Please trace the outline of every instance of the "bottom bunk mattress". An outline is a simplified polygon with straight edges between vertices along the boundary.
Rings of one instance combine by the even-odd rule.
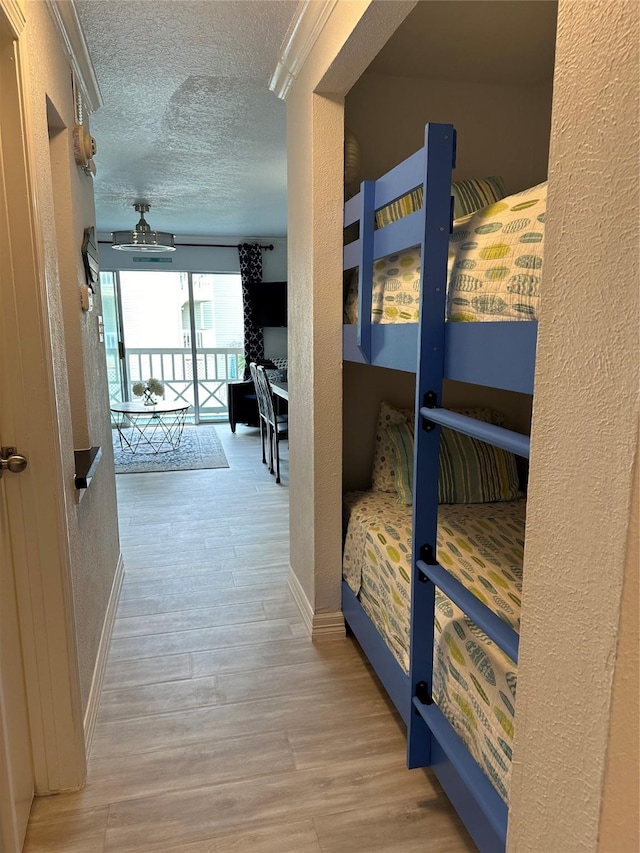
[[[517,669],[516,664],[449,599],[437,589],[434,654],[434,698],[440,708],[505,801],[508,797],[512,750]],[[408,673],[411,587],[412,507],[398,504],[395,494],[371,491],[345,495],[347,522],[342,574],[403,670]],[[519,626],[526,501],[520,500],[500,503],[443,505],[439,507],[437,554],[440,563],[517,632]]]

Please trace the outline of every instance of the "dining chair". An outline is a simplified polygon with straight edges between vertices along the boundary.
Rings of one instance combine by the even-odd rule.
[[[255,388],[257,400],[261,441],[262,457],[262,461],[265,465],[267,461],[265,452],[266,442],[269,432],[268,407],[264,392],[261,388],[261,381],[257,371],[258,365],[252,361],[250,364],[250,372]],[[271,455],[270,451],[270,456],[269,469],[272,470]]]
[[[266,420],[267,426],[267,435],[269,442],[269,458],[270,462],[269,469],[270,473],[276,473],[276,483],[281,483],[280,468],[280,460],[279,443],[282,438],[288,438],[288,415],[277,414],[269,379],[265,369],[262,365],[256,365],[256,372],[258,383],[258,399],[263,398],[266,406],[267,414]],[[274,467],[274,457],[275,459],[275,470]]]

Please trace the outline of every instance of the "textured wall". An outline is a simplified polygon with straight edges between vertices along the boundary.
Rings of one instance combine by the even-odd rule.
[[[343,96],[413,3],[372,4],[364,2],[339,2],[287,98],[289,211],[288,215],[289,323],[289,370],[297,392],[290,405],[291,434],[290,445],[291,544],[290,551],[291,568],[316,613],[332,612],[340,609],[341,550],[342,358],[341,214],[343,194],[342,180]],[[361,34],[354,33],[356,26],[369,15],[370,26]],[[352,47],[337,64],[333,62],[347,40]]]
[[[342,362],[341,212],[343,196],[342,178],[343,96],[414,3],[374,4],[363,2],[339,2],[293,87],[287,101],[289,214],[288,227],[290,299],[289,357],[291,376],[298,392],[290,407],[291,567],[316,614],[340,609],[341,544]],[[358,34],[355,27],[368,16],[368,25]],[[347,41],[351,48],[336,58]]]
[[[638,569],[640,560],[640,443],[637,448],[627,555],[618,638],[616,669],[614,680],[609,742],[604,784],[598,849],[599,853],[617,853],[620,849],[620,839],[624,839],[630,851],[640,850],[640,753],[638,716],[640,700],[640,632],[639,627],[640,581]]]
[[[349,93],[345,103],[345,122],[354,132],[359,140],[362,156],[362,179],[375,179],[420,148],[424,141],[424,126],[427,121],[455,124],[458,134],[456,178],[502,176],[510,193],[535,185],[546,178],[551,110],[551,85],[521,86],[425,80],[365,73]]]
[[[370,486],[371,469],[375,444],[375,432],[381,400],[385,401],[399,408],[413,408],[415,404],[415,374],[391,370],[345,361],[343,367],[343,491],[366,489]]]
[[[539,331],[523,597],[523,608],[509,849],[521,851],[595,851],[609,733],[612,683],[615,669],[622,588],[627,559],[633,460],[637,444],[639,371],[638,360],[638,7],[636,2],[562,0],[559,15],[542,310]],[[610,839],[608,848],[631,853],[625,838]]]
[[[93,313],[81,313],[78,286],[85,279],[80,251],[84,228],[95,223],[92,179],[84,175],[73,162],[71,135],[74,118],[70,71],[62,44],[43,2],[32,2],[26,7],[31,90],[30,94],[37,165],[38,199],[43,232],[47,285],[47,300],[52,332],[52,348],[62,449],[64,458],[66,518],[72,562],[71,567],[83,709],[86,709],[106,608],[119,555],[115,488],[104,354],[97,332],[98,299]],[[90,445],[102,445],[104,454],[92,484],[79,504],[73,482],[75,470],[73,450]],[[47,121],[56,129],[50,145]]]
[[[311,196],[323,198],[322,208],[326,210],[326,197],[336,196],[328,175],[341,165],[341,145],[328,145],[319,150],[314,141],[319,128],[333,128],[327,138],[341,138],[341,109],[327,100],[313,95],[303,123],[298,109],[295,122],[289,122],[289,151],[303,152],[302,158],[290,157],[289,185],[304,193],[301,204],[290,199],[289,218],[294,227],[289,237],[289,274],[290,286],[289,309],[289,376],[297,391],[290,405],[290,492],[291,566],[315,612],[339,610],[339,588],[334,578],[340,564],[338,514],[340,495],[341,338],[336,332],[340,325],[341,301],[331,296],[333,282],[331,251],[339,250],[339,229],[327,218],[324,226],[314,227],[319,211],[310,211],[307,199]],[[324,160],[323,168],[307,172],[304,154],[314,149],[314,160]],[[325,252],[325,264],[321,267],[318,252]],[[287,105],[295,109],[295,99]]]

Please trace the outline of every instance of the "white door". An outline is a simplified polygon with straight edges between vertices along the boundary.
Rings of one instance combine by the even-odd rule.
[[[22,652],[20,637],[14,575],[14,564],[9,535],[5,480],[20,475],[6,472],[0,482],[0,801],[0,852],[5,853],[17,853],[22,847],[34,791],[33,769]]]
[[[23,473],[4,472],[0,485],[0,852],[13,853],[21,849],[32,796],[79,788],[87,775],[70,573],[70,557],[65,515],[64,474],[46,297],[46,278],[36,179],[40,165],[36,163],[26,40],[28,7],[22,0],[0,0],[0,446],[12,445],[29,457],[29,468]]]
[[[22,848],[34,792],[34,776],[25,679],[16,588],[14,548],[21,546],[22,524],[10,525],[9,502],[16,502],[19,474],[6,470],[0,479],[0,852],[5,853],[18,853]],[[6,98],[0,100],[0,272],[2,283],[0,290],[0,446],[9,445],[15,441],[11,394],[7,394],[7,381],[19,370],[8,345],[7,325],[13,316],[8,284],[12,277],[9,267],[10,252],[6,237],[8,233],[6,187],[2,176],[7,165],[3,161],[2,130],[8,119]],[[12,50],[12,37],[6,22],[0,13],[0,48],[3,65]]]

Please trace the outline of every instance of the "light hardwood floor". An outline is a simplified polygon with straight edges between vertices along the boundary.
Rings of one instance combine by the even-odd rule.
[[[403,726],[352,638],[312,645],[287,588],[288,548],[288,470],[285,458],[281,487],[261,464],[257,432],[240,426],[236,435],[219,426],[230,469],[118,476],[121,539],[126,571],[89,766],[87,785],[82,792],[35,799],[24,853],[352,853],[458,852],[476,849],[429,770],[406,770]]]

